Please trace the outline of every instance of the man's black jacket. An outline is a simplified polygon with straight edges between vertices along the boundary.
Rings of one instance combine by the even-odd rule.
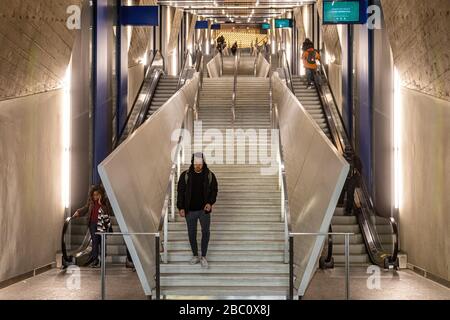
[[[186,179],[185,175],[195,173],[192,164],[189,169],[185,171],[181,174],[178,182],[177,195],[177,207],[179,210],[183,209],[187,212],[189,210],[191,195],[192,183],[193,179],[189,176],[186,184]],[[208,177],[210,172],[205,163],[202,170],[204,171],[203,178],[204,176],[203,187],[204,202],[203,206],[207,204],[213,205],[216,201],[218,190],[218,186],[217,181],[215,175],[211,171],[211,182]]]

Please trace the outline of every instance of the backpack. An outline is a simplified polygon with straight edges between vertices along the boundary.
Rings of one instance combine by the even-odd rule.
[[[208,171],[208,184],[211,185],[212,181],[212,173],[209,169]],[[188,180],[188,172],[186,172],[185,177],[185,183],[187,186]]]
[[[316,64],[316,50],[313,50],[308,52],[307,61],[310,64]]]

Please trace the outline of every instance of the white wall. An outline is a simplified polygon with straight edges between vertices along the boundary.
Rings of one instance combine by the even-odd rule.
[[[450,102],[443,100],[406,88],[402,88],[401,93],[400,127],[401,131],[400,157],[401,161],[401,185],[399,217],[401,249],[407,253],[409,262],[443,279],[450,280],[450,135]]]
[[[55,260],[55,254],[59,247],[61,230],[64,219],[64,211],[61,193],[61,174],[62,152],[61,127],[62,111],[61,113],[62,89],[0,102],[0,256],[0,282],[9,279],[50,263]]]

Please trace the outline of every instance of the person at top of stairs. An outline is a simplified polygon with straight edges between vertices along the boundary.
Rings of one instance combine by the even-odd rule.
[[[190,263],[193,264],[200,262],[202,267],[207,268],[208,264],[206,257],[210,235],[210,226],[212,206],[216,201],[218,186],[215,175],[209,170],[205,161],[203,153],[199,152],[192,155],[191,164],[190,168],[182,173],[180,176],[178,184],[177,208],[181,217],[185,217],[188,230],[188,236],[193,256]],[[197,223],[199,219],[202,231],[201,250],[201,260],[198,256],[197,235]]]
[[[313,42],[309,41],[305,41],[303,45],[304,50],[302,57],[307,76],[308,85],[307,89],[310,89],[312,86],[314,78],[314,72],[316,71],[317,67],[317,61],[321,59],[320,55],[317,50],[314,49],[314,45]]]

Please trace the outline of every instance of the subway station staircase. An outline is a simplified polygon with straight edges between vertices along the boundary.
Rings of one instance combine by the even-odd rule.
[[[192,256],[189,244],[185,219],[177,215],[175,221],[169,221],[168,264],[161,264],[161,294],[166,297],[182,297],[191,296],[261,298],[259,297],[286,298],[288,289],[288,264],[284,264],[284,225],[280,215],[281,196],[278,187],[278,175],[261,175],[260,170],[263,166],[258,164],[249,164],[249,143],[243,144],[235,141],[233,163],[207,165],[216,175],[218,182],[218,197],[211,214],[211,234],[208,253],[209,269],[202,269],[200,264],[190,265],[189,261]],[[206,136],[211,129],[218,130],[224,135],[224,145],[216,145],[223,150],[224,160],[226,156],[225,130],[232,128],[231,111],[233,84],[233,77],[204,78],[200,99],[199,118],[202,122],[202,131],[194,135],[193,148],[198,147],[201,135]],[[242,77],[238,78],[235,129],[270,129],[269,98],[269,80],[266,78]],[[245,164],[237,164],[236,157],[245,153]],[[186,155],[186,164],[182,167],[183,171],[189,167],[190,155]],[[198,244],[201,239],[201,228],[198,224]],[[254,146],[260,147],[262,143],[258,140]],[[204,141],[203,147],[211,146]],[[267,140],[270,144],[270,135]]]

